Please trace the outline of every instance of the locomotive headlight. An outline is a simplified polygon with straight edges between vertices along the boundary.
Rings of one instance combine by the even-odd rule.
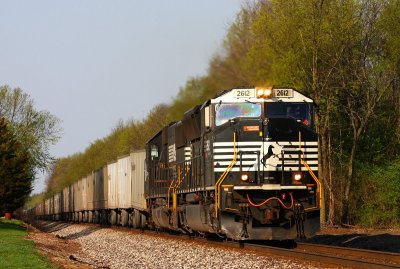
[[[298,183],[302,180],[302,173],[300,172],[295,172],[293,175],[293,180]]]
[[[246,174],[242,174],[240,180],[241,178],[241,181],[247,182],[249,178],[250,177]]]
[[[272,90],[269,88],[264,90],[264,95],[265,97],[269,97],[272,93]]]
[[[264,89],[257,89],[257,97],[262,97],[264,94]]]
[[[257,97],[260,98],[268,98],[270,97],[272,93],[272,89],[271,88],[259,87],[261,88],[256,88]]]

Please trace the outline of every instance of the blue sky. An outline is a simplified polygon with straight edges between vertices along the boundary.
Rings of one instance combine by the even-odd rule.
[[[63,137],[51,150],[55,157],[61,157],[82,151],[92,142],[107,135],[119,120],[142,119],[157,103],[170,102],[189,77],[205,74],[210,58],[221,49],[222,41],[231,23],[245,1],[241,0],[216,0],[124,1],[120,0],[114,1],[91,0],[79,1],[27,1],[0,1],[0,85],[19,87],[33,98],[38,109],[48,111],[62,120]],[[41,192],[44,187],[44,175],[39,175],[33,192]]]

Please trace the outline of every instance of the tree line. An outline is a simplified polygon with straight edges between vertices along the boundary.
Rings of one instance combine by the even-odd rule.
[[[18,88],[13,89],[8,86],[0,86],[0,214],[7,212],[11,212],[24,205],[25,201],[31,193],[35,177],[37,171],[45,171],[54,160],[49,151],[50,146],[52,145],[59,139],[61,130],[59,126],[60,121],[57,118],[46,111],[40,111],[35,108],[33,100],[30,96]]]
[[[147,140],[169,121],[179,120],[185,111],[223,90],[242,86],[269,85],[293,87],[314,99],[318,107],[316,118],[319,137],[320,177],[323,183],[326,203],[322,210],[328,224],[359,224],[378,227],[400,226],[400,218],[400,45],[400,0],[264,0],[244,6],[228,30],[222,46],[222,51],[211,58],[206,75],[189,78],[171,104],[162,104],[154,108],[144,120],[119,123],[109,136],[94,142],[83,152],[60,159],[55,163],[47,183],[47,194],[52,194],[119,156],[127,153],[132,149],[143,148]]]

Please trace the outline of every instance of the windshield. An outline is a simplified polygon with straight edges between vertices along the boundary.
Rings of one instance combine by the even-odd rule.
[[[266,106],[266,116],[271,118],[274,117],[286,117],[293,118],[297,120],[299,120],[305,124],[310,125],[311,121],[309,108],[309,104],[305,103],[286,103],[280,102],[282,103],[267,103]]]
[[[216,121],[215,119],[216,126],[222,125],[223,124],[229,120],[234,118],[243,117],[260,117],[261,115],[261,104],[251,103],[238,103],[234,104],[219,104],[215,106],[216,116]]]

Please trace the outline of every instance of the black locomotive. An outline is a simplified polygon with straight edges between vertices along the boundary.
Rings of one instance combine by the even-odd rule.
[[[146,162],[145,197],[147,204],[147,221],[150,226],[175,230],[185,233],[215,234],[237,240],[284,240],[313,235],[319,229],[320,183],[318,179],[318,141],[314,126],[314,101],[293,89],[283,88],[253,88],[251,89],[234,89],[226,91],[186,112],[181,121],[171,123],[154,136],[146,145]]]

